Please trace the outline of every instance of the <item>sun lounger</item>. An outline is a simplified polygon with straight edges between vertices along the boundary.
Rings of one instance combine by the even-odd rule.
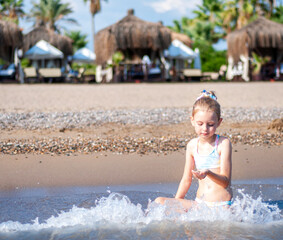
[[[203,75],[204,76],[203,80],[218,80],[219,76],[219,73],[215,72],[204,72]]]
[[[200,81],[203,76],[203,75],[200,69],[183,69],[183,75],[185,78],[186,79],[192,80],[196,80]]]
[[[61,69],[59,68],[40,68],[39,70],[39,74],[41,78],[45,79],[49,79],[49,82],[51,82],[55,79],[61,79],[62,77]]]
[[[39,68],[39,73],[42,77],[47,78],[57,78],[62,76],[61,71],[61,69],[59,68],[41,68],[40,70]]]
[[[202,73],[200,69],[184,69],[183,72],[184,76],[187,77],[202,77]]]
[[[25,81],[29,82],[33,81],[37,81],[38,79],[38,75],[36,71],[36,68],[32,67],[26,67],[28,68],[23,68]]]
[[[202,73],[200,69],[184,69],[183,72],[183,74],[186,79],[193,80],[199,80],[197,81],[206,80],[217,80],[219,76],[220,75],[216,72],[204,72]]]

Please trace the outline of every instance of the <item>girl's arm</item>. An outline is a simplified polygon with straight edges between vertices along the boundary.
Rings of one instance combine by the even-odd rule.
[[[220,173],[218,174],[213,172],[208,169],[203,171],[193,171],[193,175],[200,180],[205,178],[206,176],[210,178],[211,180],[225,188],[230,184],[231,179],[232,163],[231,159],[232,151],[232,147],[230,142],[229,139],[225,138],[221,143],[220,167]]]
[[[175,198],[181,199],[185,199],[184,198],[189,189],[191,185],[192,179],[192,171],[194,168],[194,162],[192,152],[192,141],[190,141],[187,145],[186,156],[186,160],[184,170],[184,172],[178,188]]]

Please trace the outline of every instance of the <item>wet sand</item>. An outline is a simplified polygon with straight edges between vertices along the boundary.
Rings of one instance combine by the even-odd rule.
[[[149,154],[143,155],[133,154],[119,155],[110,153],[69,156],[31,155],[32,154],[8,156],[0,155],[0,190],[9,190],[33,187],[83,186],[149,184],[152,183],[164,183],[179,182],[182,176],[185,159],[185,155],[184,151],[180,151],[165,155]],[[245,180],[265,178],[278,178],[283,176],[282,147],[257,147],[236,145],[233,149],[233,165],[232,180]]]
[[[189,108],[200,91],[205,88],[215,90],[223,108],[248,108],[253,107],[263,109],[283,108],[283,83],[266,83],[237,83],[145,84],[101,85],[0,85],[0,113],[58,112],[125,109],[185,108]],[[181,179],[185,158],[184,148],[179,148],[176,152],[169,151],[161,153],[130,153],[120,154],[104,151],[97,153],[84,154],[77,152],[71,155],[41,154],[0,154],[0,190],[6,190],[19,188],[65,186],[87,186],[153,183],[166,182],[177,182]],[[254,138],[247,144],[238,141],[233,146],[233,169],[232,176],[233,180],[283,177],[283,162],[282,133],[272,129],[268,129],[269,121],[241,123],[233,122],[225,123],[225,118],[223,124],[218,131],[227,133],[232,132],[238,138],[248,135]],[[100,138],[123,138],[130,136],[134,138],[172,136],[178,138],[186,133],[194,134],[189,122],[165,126],[109,124],[96,125],[80,129],[68,129],[63,131],[56,129],[38,129],[34,130],[26,129],[0,129],[0,142],[21,139],[34,141],[38,139],[62,137],[66,139],[79,137]],[[278,136],[276,144],[265,143],[264,138],[257,142],[258,133],[262,135],[271,134]]]

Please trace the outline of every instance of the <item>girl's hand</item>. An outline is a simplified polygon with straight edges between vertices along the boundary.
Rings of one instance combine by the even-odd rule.
[[[207,170],[202,170],[196,171],[192,170],[192,173],[194,177],[200,180],[204,179],[207,175],[209,172],[209,170],[205,169]]]

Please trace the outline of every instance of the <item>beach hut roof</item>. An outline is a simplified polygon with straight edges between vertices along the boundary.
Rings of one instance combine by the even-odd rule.
[[[242,28],[238,30],[234,31],[227,35],[228,52],[228,56],[231,56],[236,62],[240,59],[240,55],[249,56],[250,51],[254,51],[264,56],[272,54],[272,52],[279,50],[279,51],[283,51],[283,24],[277,23],[267,19],[261,16],[261,17]]]
[[[174,40],[178,40],[180,41],[189,47],[192,47],[192,43],[194,42],[190,39],[190,37],[184,34],[175,32],[172,31],[171,34],[171,39]]]
[[[38,42],[24,54],[25,57],[29,59],[35,60],[44,59],[56,59],[61,58],[61,60],[64,56],[62,52],[58,49],[53,46],[47,42],[43,40],[41,40]]]
[[[0,20],[0,58],[4,59],[4,60],[12,62],[13,61],[14,53],[14,49],[17,48],[21,47],[23,38],[22,32],[15,23],[6,21]]]
[[[73,55],[72,45],[72,41],[69,37],[57,34],[52,30],[48,30],[48,29],[42,26],[34,29],[25,35],[24,36],[24,40],[23,51],[25,52],[35,45],[38,41],[43,40],[44,40],[52,45],[62,51],[65,56],[69,56]]]
[[[73,61],[77,62],[88,63],[94,63],[96,57],[94,53],[95,52],[93,52],[87,48],[82,48],[78,50],[77,50],[73,56],[73,58],[72,56]]]
[[[134,15],[134,10],[128,10],[128,15],[116,23],[98,32],[95,37],[95,45],[96,61],[98,64],[102,64],[106,62],[113,55],[116,50],[124,51],[131,50],[137,53],[141,59],[143,55],[148,54],[148,51],[156,51],[163,50],[168,48],[171,42],[171,31],[159,23],[155,23],[144,21],[135,16]]]

